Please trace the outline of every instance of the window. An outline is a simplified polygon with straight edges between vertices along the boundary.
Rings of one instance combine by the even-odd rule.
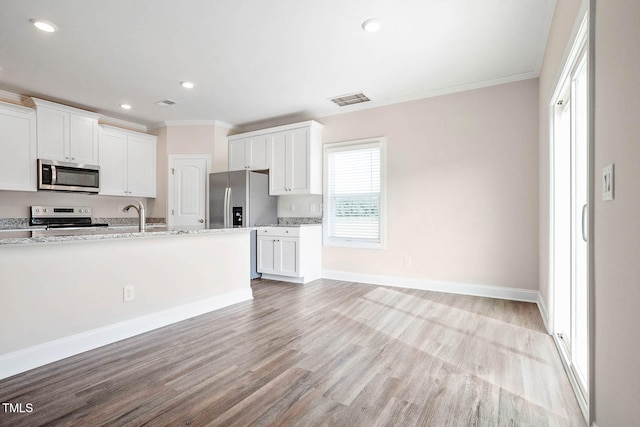
[[[384,179],[385,143],[384,138],[371,139],[325,145],[324,150],[325,183],[324,196],[324,245],[375,248],[384,248],[385,226],[384,228],[385,208]]]

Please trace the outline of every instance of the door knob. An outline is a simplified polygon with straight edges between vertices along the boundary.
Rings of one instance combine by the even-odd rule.
[[[204,219],[199,219],[199,223],[204,223]]]

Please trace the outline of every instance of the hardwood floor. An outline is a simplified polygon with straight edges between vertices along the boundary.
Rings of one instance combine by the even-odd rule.
[[[94,350],[0,381],[0,402],[32,404],[32,413],[13,414],[0,410],[0,426],[97,426],[101,425],[198,426],[264,425],[285,426],[585,426],[584,421],[551,339],[545,332],[535,304],[323,280],[304,285],[258,280],[253,285],[255,299]]]

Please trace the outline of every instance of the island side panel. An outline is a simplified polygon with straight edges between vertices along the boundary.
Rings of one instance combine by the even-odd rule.
[[[4,354],[163,311],[244,291],[251,295],[250,280],[250,244],[249,233],[224,233],[162,236],[139,238],[0,246],[0,287],[2,297],[0,315],[0,358]],[[123,286],[135,286],[135,300],[123,302]]]

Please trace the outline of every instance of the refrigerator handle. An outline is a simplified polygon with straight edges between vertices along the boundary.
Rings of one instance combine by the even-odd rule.
[[[230,186],[228,189],[228,198],[226,214],[227,216],[227,225],[228,229],[233,227],[232,216],[231,212],[232,208],[231,203],[232,205],[232,189]]]
[[[225,191],[224,201],[223,208],[223,225],[226,229],[228,226],[228,214],[229,196],[229,192],[230,188],[226,186]]]

